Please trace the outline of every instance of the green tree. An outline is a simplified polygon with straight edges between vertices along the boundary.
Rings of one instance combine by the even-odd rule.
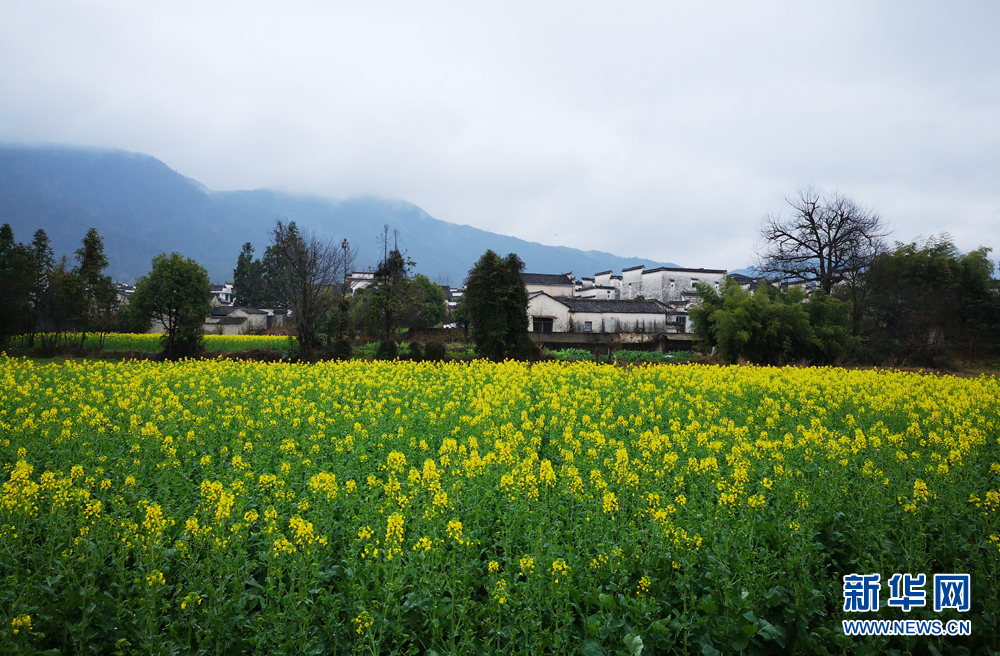
[[[82,245],[75,253],[78,264],[73,272],[80,280],[79,289],[82,297],[79,326],[81,337],[80,345],[82,348],[88,332],[101,332],[101,341],[113,324],[117,293],[111,277],[103,274],[104,269],[109,265],[104,250],[103,240],[96,229],[92,228],[85,235]]]
[[[234,272],[235,304],[239,306],[259,308],[268,305],[265,295],[264,264],[263,260],[254,260],[254,247],[249,241],[243,245],[241,252],[238,257],[237,266]]]
[[[423,274],[417,274],[410,283],[409,305],[404,309],[402,323],[405,327],[421,329],[437,326],[443,321],[446,311],[446,297],[442,288]]]
[[[488,249],[468,273],[462,300],[463,312],[471,325],[471,331],[477,354],[497,361],[513,357],[534,357],[537,353],[537,348],[528,336],[528,295],[521,276],[525,265],[518,256],[512,253],[503,258]]]
[[[930,366],[951,347],[962,345],[972,356],[982,343],[995,344],[1000,321],[1000,290],[993,276],[993,263],[989,258],[990,249],[982,248],[962,254],[946,234],[920,243],[898,244],[894,250],[877,258],[865,275],[864,282],[868,289],[869,301],[865,310],[863,328],[871,357],[877,360],[890,359]]]
[[[283,227],[278,235],[273,229],[270,236],[272,241],[267,248],[261,261],[262,289],[263,306],[283,308],[291,308],[297,291],[294,272],[288,258],[289,254],[301,252],[302,237],[295,221],[286,222],[280,219],[276,222]]]
[[[48,235],[42,228],[35,232],[30,248],[31,248],[34,269],[33,274],[32,287],[29,294],[32,308],[32,316],[30,321],[28,345],[33,347],[36,334],[45,318],[51,304],[51,298],[49,292],[51,272],[55,265],[54,256]]]
[[[9,224],[4,224],[0,229],[0,347],[4,347],[12,336],[22,334],[33,329],[31,325],[34,319],[30,296],[34,286],[35,276],[34,258],[30,248],[14,241],[13,230]]]
[[[48,276],[48,286],[42,298],[42,311],[45,332],[39,335],[43,348],[51,348],[61,344],[65,333],[76,330],[84,312],[85,294],[82,288],[82,279],[68,266],[67,259],[64,255],[51,269]]]
[[[416,263],[398,249],[398,233],[394,232],[392,237],[393,247],[389,248],[390,236],[386,225],[381,240],[383,244],[383,257],[374,271],[373,283],[369,292],[366,296],[368,324],[374,327],[379,334],[383,353],[395,352],[395,333],[403,314],[410,305],[412,284],[408,274]]]
[[[757,364],[778,365],[801,361],[819,364],[832,363],[844,357],[853,343],[849,333],[849,306],[819,291],[808,301],[803,290],[793,289],[783,292],[771,286],[760,286],[752,295],[730,279],[719,293],[704,283],[696,285],[701,299],[700,304],[691,310],[696,336],[703,347],[716,348],[726,362],[749,361]]]
[[[211,310],[210,296],[211,288],[206,270],[196,262],[175,252],[169,256],[162,254],[153,259],[151,272],[137,281],[135,292],[130,301],[137,315],[159,321],[165,329],[161,339],[166,357],[170,359],[194,355],[201,350],[204,337],[204,320]]]

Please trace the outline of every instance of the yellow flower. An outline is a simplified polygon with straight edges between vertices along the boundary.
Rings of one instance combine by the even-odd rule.
[[[618,511],[619,507],[616,495],[612,492],[609,491],[604,493],[602,502],[603,508],[603,513],[608,514]]]
[[[11,623],[14,634],[18,634],[20,630],[32,631],[31,615],[23,614],[12,618]]]
[[[560,582],[560,577],[568,576],[569,568],[564,559],[557,559],[551,565],[555,584]]]
[[[529,556],[523,556],[519,562],[520,568],[526,575],[531,574],[534,570],[534,561],[533,557]]]
[[[463,526],[461,522],[457,520],[450,520],[447,525],[446,530],[448,537],[454,540],[460,544],[464,544],[463,539]]]
[[[356,617],[353,621],[355,624],[357,634],[361,635],[366,630],[374,624],[374,618],[366,611],[364,611]]]

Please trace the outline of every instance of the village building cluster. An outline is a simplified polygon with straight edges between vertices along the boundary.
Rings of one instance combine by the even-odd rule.
[[[719,290],[726,279],[726,270],[701,268],[661,267],[646,269],[644,265],[622,269],[621,275],[609,271],[598,272],[592,277],[574,278],[572,274],[547,274],[525,273],[523,277],[529,296],[529,330],[533,332],[596,333],[691,333],[689,310],[699,299],[695,284],[701,282]]]
[[[526,319],[529,331],[535,333],[613,333],[688,334],[692,332],[689,310],[698,302],[697,283],[704,283],[719,291],[727,278],[727,271],[720,269],[669,267],[646,268],[641,265],[623,269],[619,275],[609,270],[596,273],[593,277],[575,278],[572,273],[556,274],[522,273],[529,299]],[[260,308],[240,307],[235,304],[235,289],[231,283],[211,285],[212,312],[203,320],[206,334],[231,335],[260,333],[272,328],[290,324],[291,310],[280,308]],[[346,279],[351,294],[374,283],[374,274],[370,272],[353,272]],[[457,309],[464,289],[442,285],[449,313]],[[119,299],[124,302],[134,293],[134,285],[118,284]],[[733,273],[730,277],[746,288],[752,288],[757,280]],[[163,325],[154,325],[151,332],[163,332]]]

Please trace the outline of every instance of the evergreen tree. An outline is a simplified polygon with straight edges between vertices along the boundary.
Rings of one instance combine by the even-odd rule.
[[[36,333],[47,318],[47,313],[51,310],[52,302],[50,295],[50,284],[49,279],[55,264],[53,252],[47,234],[42,228],[35,232],[30,248],[32,253],[33,271],[32,287],[29,293],[32,314],[29,329],[28,345],[33,347]]]
[[[465,290],[462,301],[463,310],[471,325],[471,331],[477,354],[499,361],[511,357],[535,357],[538,350],[528,335],[528,295],[521,276],[525,265],[518,256],[512,253],[504,259],[489,249],[471,269],[465,282]]]
[[[291,308],[297,295],[296,278],[288,255],[293,254],[301,250],[302,236],[294,221],[286,223],[279,220],[278,224],[283,227],[279,234],[272,230],[271,243],[267,248],[261,262],[263,305],[282,308]]]
[[[5,223],[0,229],[0,347],[4,347],[12,336],[22,334],[29,331],[33,316],[30,298],[34,280],[34,259],[30,248],[15,242],[12,227]]]
[[[387,224],[381,238],[383,246],[383,257],[374,271],[373,283],[363,298],[366,304],[367,322],[380,334],[381,354],[394,356],[396,352],[395,333],[405,311],[410,307],[412,283],[409,277],[409,272],[416,263],[398,249],[398,232],[393,232],[391,249],[389,245],[390,239]]]
[[[405,327],[422,329],[436,326],[443,321],[446,311],[446,297],[441,287],[422,274],[418,274],[410,282],[411,288],[409,296],[409,302],[404,309],[401,322]]]
[[[243,246],[237,262],[237,266],[234,272],[235,304],[239,306],[260,308],[268,304],[265,298],[264,281],[264,261],[254,259],[254,248],[250,242],[246,242]]]
[[[81,312],[79,325],[81,336],[80,346],[83,346],[87,333],[92,331],[101,333],[103,342],[103,335],[110,330],[113,322],[113,315],[118,295],[111,277],[102,273],[109,263],[104,251],[103,239],[95,228],[90,228],[84,238],[81,247],[74,252],[78,263],[73,273],[81,279],[79,288],[82,295]]]

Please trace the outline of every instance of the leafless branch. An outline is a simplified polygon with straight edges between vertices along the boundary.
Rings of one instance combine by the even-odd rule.
[[[785,280],[815,281],[825,292],[854,276],[868,265],[876,254],[885,248],[883,239],[889,235],[879,214],[871,209],[860,206],[851,199],[837,192],[825,197],[810,186],[785,199],[792,212],[790,216],[771,214],[762,219],[756,266],[765,274]]]

